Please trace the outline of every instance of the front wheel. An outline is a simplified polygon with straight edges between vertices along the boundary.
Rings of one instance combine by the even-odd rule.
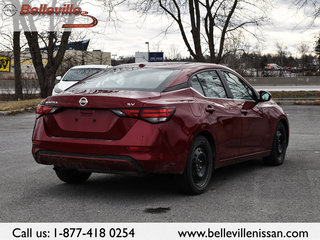
[[[281,165],[284,161],[285,156],[288,143],[287,136],[287,132],[285,127],[283,123],[279,122],[277,126],[274,137],[272,146],[271,153],[268,157],[263,158],[263,160],[265,164],[274,166]]]
[[[92,172],[82,172],[76,169],[61,168],[56,166],[55,165],[54,169],[58,178],[64,182],[71,184],[79,184],[83,183],[90,177],[91,173]]]
[[[188,157],[183,175],[181,177],[181,183],[184,191],[190,194],[200,194],[206,191],[208,185],[212,176],[214,156],[211,145],[207,139],[203,136],[197,136],[192,144]]]

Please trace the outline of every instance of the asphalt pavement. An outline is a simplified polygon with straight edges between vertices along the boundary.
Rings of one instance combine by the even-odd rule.
[[[198,196],[188,196],[181,194],[173,183],[175,179],[170,176],[157,176],[137,177],[106,174],[93,174],[87,183],[80,185],[68,185],[61,182],[57,179],[51,166],[45,166],[35,163],[31,154],[31,137],[34,119],[34,114],[26,113],[13,116],[0,116],[0,222],[49,222],[53,221],[84,222],[214,222],[254,222],[258,221],[269,222],[320,222],[320,106],[298,106],[290,105],[284,107],[289,116],[291,131],[290,142],[285,163],[278,167],[265,167],[259,159],[217,170],[211,182],[208,192]]]

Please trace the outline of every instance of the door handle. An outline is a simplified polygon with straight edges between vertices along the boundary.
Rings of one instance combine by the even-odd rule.
[[[212,107],[214,106],[208,105],[205,109],[206,112],[212,113],[216,110]]]
[[[242,114],[247,115],[248,114],[248,110],[246,110],[242,109],[241,112]]]

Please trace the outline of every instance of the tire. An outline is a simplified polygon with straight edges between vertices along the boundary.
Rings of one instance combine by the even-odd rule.
[[[278,124],[274,135],[271,153],[268,157],[263,158],[264,163],[267,165],[275,166],[283,164],[285,157],[287,147],[288,143],[287,136],[288,135],[285,127],[283,123],[279,122]]]
[[[92,172],[81,172],[76,169],[71,169],[56,167],[55,165],[54,169],[56,173],[56,174],[61,181],[71,184],[79,184],[83,183],[90,177],[91,173]]]
[[[194,141],[189,152],[184,172],[181,177],[181,182],[182,188],[186,193],[194,195],[199,194],[205,192],[210,182],[212,174],[213,168],[214,155],[210,144],[208,140],[203,136],[197,136]]]

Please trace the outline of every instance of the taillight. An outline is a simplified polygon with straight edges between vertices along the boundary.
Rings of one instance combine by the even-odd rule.
[[[173,116],[175,109],[176,108],[142,108],[140,114],[140,118],[146,121],[153,123],[158,123],[167,121]]]
[[[121,111],[125,114],[127,114],[125,115],[129,117],[133,117],[135,118],[139,117],[139,114],[140,110],[138,109],[123,109]]]
[[[38,105],[36,109],[36,114],[39,116],[51,113],[53,113],[59,108],[55,107],[42,105]]]
[[[121,117],[128,117],[140,119],[151,123],[160,123],[168,121],[173,115],[175,111],[175,107],[163,107],[159,108],[154,108],[124,109],[113,109],[112,112]]]

